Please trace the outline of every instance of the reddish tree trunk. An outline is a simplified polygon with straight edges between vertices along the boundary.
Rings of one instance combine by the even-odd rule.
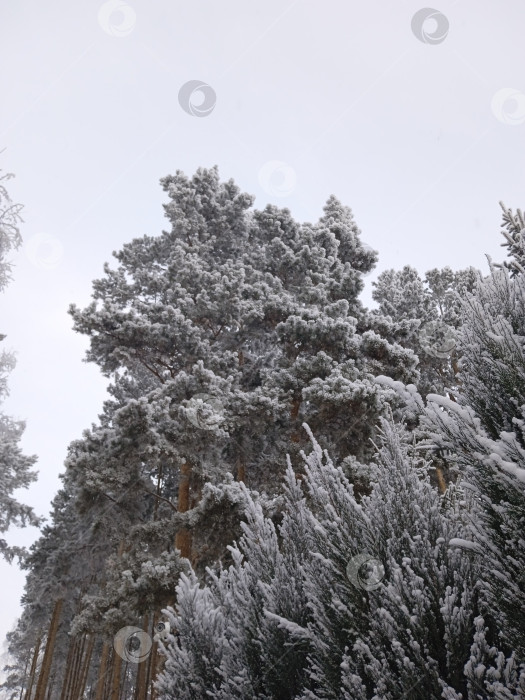
[[[246,472],[244,459],[240,453],[237,458],[237,481],[244,482],[245,482]]]
[[[114,651],[113,655],[112,672],[113,670],[112,678],[110,700],[119,700],[120,692],[120,684],[121,668],[122,660],[120,656]]]
[[[78,689],[77,697],[81,700],[83,697],[88,675],[90,666],[93,649],[95,640],[93,635],[91,636],[86,652],[80,676],[80,681]]]
[[[36,642],[35,648],[32,661],[29,678],[28,685],[24,698],[24,700],[28,700],[30,699],[34,682],[38,658],[41,642],[41,637],[39,637]]]
[[[104,700],[104,691],[106,684],[106,680],[109,654],[110,648],[106,641],[103,645],[100,662],[99,673],[97,681],[96,689],[96,693],[95,700]]]
[[[53,657],[54,647],[63,603],[63,599],[61,598],[56,601],[50,623],[48,636],[45,651],[34,700],[44,700],[45,698]]]
[[[149,661],[149,658],[138,664],[136,678],[134,700],[145,700],[147,696],[147,669]],[[149,619],[148,615],[145,615],[143,621],[143,628],[146,633],[149,633]]]

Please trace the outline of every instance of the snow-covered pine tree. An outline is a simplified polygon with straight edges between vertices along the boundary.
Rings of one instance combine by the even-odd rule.
[[[525,523],[525,274],[516,274],[512,279],[506,269],[498,270],[493,267],[488,278],[479,281],[473,294],[469,294],[463,305],[463,322],[458,340],[461,353],[461,392],[456,403],[441,397],[429,395],[426,424],[436,444],[451,451],[463,477],[463,487],[472,492],[478,504],[476,515],[471,524],[472,536],[484,551],[480,590],[483,616],[477,622],[475,643],[469,668],[472,698],[481,689],[484,698],[522,697],[525,675],[525,547],[522,535]]]
[[[501,245],[507,248],[507,252],[510,259],[502,264],[494,264],[494,267],[503,267],[509,270],[512,277],[516,275],[525,273],[525,218],[522,211],[519,208],[515,213],[502,202],[499,203],[503,211],[502,234],[506,240]]]
[[[380,450],[374,468],[372,495],[356,500],[351,484],[312,437],[313,451],[304,460],[305,479],[298,483],[291,468],[287,471],[283,515],[277,538],[274,525],[252,501],[248,501],[244,534],[238,546],[232,547],[234,564],[202,586],[195,576],[183,577],[178,587],[177,613],[169,612],[172,625],[179,632],[167,647],[167,662],[159,684],[162,698],[177,697],[190,699],[198,688],[215,699],[256,697],[304,700],[372,698],[439,698],[446,689],[461,692],[467,688],[463,668],[469,658],[474,607],[472,580],[477,576],[476,558],[467,556],[454,545],[465,534],[464,513],[443,512],[439,496],[413,453],[409,438],[401,427],[383,420]],[[356,574],[363,557],[375,559],[381,572],[368,588],[365,578],[349,576],[349,564],[356,562]]]
[[[460,299],[467,292],[472,290],[479,273],[471,267],[455,272],[448,267],[429,270],[423,280],[414,268],[407,266],[397,272],[392,269],[382,272],[374,284],[373,298],[378,304],[378,309],[370,312],[370,319],[385,337],[413,350],[419,360],[417,368],[420,374],[416,385],[423,396],[431,392],[443,394],[447,390],[453,395],[457,388],[458,354],[455,344],[456,333],[460,323]]]
[[[22,220],[21,212],[23,207],[21,204],[13,202],[9,193],[7,182],[15,176],[11,173],[3,173],[0,169],[0,291],[4,290],[11,278],[12,264],[6,257],[12,250],[17,250],[20,246],[22,242],[20,227]]]
[[[351,212],[332,197],[317,225],[295,223],[288,211],[269,206],[262,212],[249,211],[253,198],[240,192],[233,182],[220,183],[217,170],[199,170],[191,180],[179,173],[162,181],[170,201],[164,206],[172,228],[158,237],[137,238],[116,254],[118,269],[105,268],[105,277],[94,282],[94,302],[83,310],[71,307],[76,329],[92,339],[88,355],[113,382],[99,422],[72,445],[66,463],[66,482],[73,484],[74,504],[85,527],[84,545],[101,555],[95,558],[94,580],[76,587],[87,595],[71,630],[77,635],[92,632],[108,635],[124,622],[138,625],[143,615],[169,603],[167,587],[184,567],[179,555],[190,556],[197,572],[224,556],[225,544],[237,537],[243,494],[231,476],[271,495],[279,492],[283,474],[282,455],[288,451],[297,466],[301,446],[306,444],[299,425],[306,417],[350,472],[368,454],[368,439],[391,391],[374,382],[375,374],[388,374],[404,382],[414,378],[415,356],[367,327],[357,332],[359,319],[365,316],[357,297],[362,287],[361,275],[375,263],[376,254],[362,245]],[[113,523],[107,524],[100,511],[113,515]],[[72,567],[82,570],[80,555]],[[64,608],[63,623],[67,626],[69,612]],[[104,566],[102,553],[112,551]]]
[[[12,494],[18,489],[26,487],[37,478],[31,467],[36,461],[36,457],[24,456],[19,445],[25,425],[23,421],[14,420],[0,411],[0,533],[4,533],[12,526],[38,525],[40,521],[35,515],[32,508],[20,503]],[[12,202],[6,183],[13,175],[0,172],[0,292],[6,287],[11,277],[12,265],[6,257],[12,250],[18,249],[22,242],[20,229],[22,205]],[[3,349],[0,354],[0,407],[8,394],[7,377],[16,365],[14,353]],[[9,546],[5,539],[0,538],[0,554],[10,562],[15,556],[22,557],[24,553],[22,548]],[[0,335],[0,343],[5,339],[5,335]]]
[[[168,524],[169,506],[180,500],[182,479],[190,492],[184,505],[194,511],[206,480],[219,485],[229,470],[252,486],[272,493],[279,489],[282,451],[297,451],[300,416],[326,426],[325,440],[343,456],[364,454],[374,417],[382,411],[385,392],[373,382],[374,373],[387,372],[404,381],[412,376],[413,356],[399,346],[386,343],[376,333],[355,334],[356,320],[350,313],[363,314],[357,296],[362,287],[361,274],[372,266],[376,255],[363,247],[350,211],[331,198],[318,225],[298,225],[286,210],[269,207],[263,212],[246,212],[253,199],[240,193],[233,183],[220,184],[216,170],[200,170],[190,181],[181,174],[162,180],[171,200],[165,207],[173,228],[157,239],[146,237],[130,243],[116,256],[121,266],[115,272],[106,267],[106,278],[94,283],[96,301],[83,311],[72,309],[76,329],[91,336],[90,359],[99,363],[106,374],[114,376],[114,386],[129,386],[140,376],[140,388],[132,397],[120,391],[120,403],[97,432],[111,435],[109,443],[100,450],[92,445],[94,434],[79,451],[77,468],[87,486],[107,493],[107,487],[126,489],[133,483],[161,499],[166,516],[146,526],[150,535],[155,528],[166,538],[173,530],[173,517]],[[193,528],[193,558],[201,567],[217,558],[232,534],[231,526],[219,528],[215,517],[197,518],[198,511],[188,517],[200,526]],[[211,547],[214,532],[222,535],[222,541]],[[343,418],[345,408],[353,414],[350,423]],[[203,405],[197,396],[207,394]]]

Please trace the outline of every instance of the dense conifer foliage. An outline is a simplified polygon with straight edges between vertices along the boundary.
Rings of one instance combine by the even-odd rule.
[[[122,698],[254,698],[282,700],[361,700],[518,698],[525,697],[525,552],[522,535],[525,524],[525,359],[525,284],[520,259],[523,216],[504,209],[503,231],[515,265],[491,266],[486,276],[475,270],[432,269],[423,278],[412,267],[382,272],[374,284],[375,310],[362,306],[363,277],[377,263],[377,254],[364,244],[350,209],[331,196],[317,223],[298,223],[288,210],[269,205],[260,212],[232,181],[221,183],[217,169],[200,169],[191,179],[180,172],[162,179],[168,230],[128,242],[93,284],[93,300],[86,308],[70,307],[74,328],[91,340],[87,360],[97,364],[110,383],[99,421],[69,446],[61,490],[54,499],[51,520],[29,554],[23,616],[10,636],[11,674],[4,687],[10,698]]]

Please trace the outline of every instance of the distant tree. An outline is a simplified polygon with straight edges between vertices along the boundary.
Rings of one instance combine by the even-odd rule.
[[[381,273],[374,285],[373,298],[379,305],[378,309],[371,312],[371,317],[385,337],[413,350],[419,360],[417,367],[420,375],[416,385],[423,396],[431,392],[443,394],[447,389],[452,397],[457,389],[458,355],[456,344],[456,336],[460,323],[461,298],[472,289],[480,273],[471,267],[455,272],[448,267],[429,270],[423,280],[414,268],[406,265],[401,271],[387,270]]]
[[[12,264],[6,259],[6,255],[19,248],[22,242],[22,238],[19,227],[22,220],[21,213],[23,206],[12,201],[7,188],[7,182],[15,176],[10,173],[3,173],[0,169],[0,291],[4,290],[11,278]]]
[[[13,419],[1,410],[2,404],[9,393],[7,381],[9,375],[16,365],[15,353],[4,349],[0,353],[0,533],[6,533],[12,526],[23,527],[29,525],[38,526],[42,520],[36,516],[32,508],[19,502],[13,494],[20,488],[27,488],[38,476],[30,469],[36,463],[36,457],[24,455],[20,447],[20,442],[25,426],[23,421]],[[0,172],[0,291],[3,291],[11,279],[12,265],[6,257],[10,252],[19,248],[22,242],[20,230],[22,205],[13,202],[7,188],[7,181],[14,176]],[[18,688],[18,684],[23,682],[25,676],[21,672],[21,666],[25,667],[27,656],[29,652],[27,635],[15,634],[13,638],[13,647],[17,649],[16,657],[21,660],[17,670],[16,666],[7,669],[10,673],[6,688]],[[10,563],[16,556],[21,563],[27,554],[25,548],[9,545],[4,538],[0,537],[0,554]],[[0,343],[6,339],[5,334],[0,334]]]
[[[501,245],[507,248],[507,252],[510,259],[502,264],[494,264],[494,267],[503,267],[508,270],[512,277],[525,273],[525,218],[523,213],[519,208],[515,213],[502,202],[499,202],[503,212],[502,234],[506,240]]]
[[[19,445],[25,425],[23,421],[16,421],[6,415],[0,410],[0,533],[4,533],[13,525],[20,527],[28,525],[37,525],[40,521],[30,507],[19,503],[13,494],[17,489],[26,487],[36,479],[36,474],[30,470],[37,458],[23,455]],[[5,259],[9,252],[18,248],[22,241],[19,226],[22,220],[20,213],[22,205],[14,203],[10,197],[5,183],[14,175],[8,174],[0,174],[0,291],[5,288],[11,278],[12,265]],[[8,394],[7,377],[16,364],[14,354],[5,350],[0,353],[0,407]],[[21,548],[10,546],[4,539],[0,538],[0,553],[10,562],[14,556],[22,557],[25,551]],[[5,335],[0,335],[0,342],[5,339]]]

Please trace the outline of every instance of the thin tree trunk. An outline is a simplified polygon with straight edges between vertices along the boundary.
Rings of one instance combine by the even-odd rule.
[[[162,671],[164,662],[164,658],[158,654],[158,645],[155,641],[152,648],[151,659],[150,677],[148,683],[150,687],[150,700],[155,700],[157,694],[154,685],[158,677]]]
[[[125,692],[126,692],[129,685],[128,672],[129,661],[126,660],[122,676],[122,680],[120,689],[118,697],[118,700],[126,700]]]
[[[113,673],[112,678],[110,700],[119,700],[120,692],[120,687],[121,665],[122,660],[120,656],[114,651],[113,658]]]
[[[60,700],[67,700],[73,671],[74,658],[78,643],[78,639],[74,637],[71,637],[66,662],[66,666],[61,691]]]
[[[237,457],[237,481],[242,482],[246,481],[245,480],[246,473],[245,466],[245,462],[240,452]]]
[[[26,681],[27,675],[27,671],[29,664],[31,656],[30,652],[27,657],[26,664],[24,670],[23,679],[19,697],[19,700],[23,700],[22,699],[24,692],[24,686]]]
[[[161,494],[161,484],[163,476],[163,465],[161,461],[158,475],[156,496],[154,508],[153,519],[155,522],[157,519],[158,508],[159,502],[159,498]]]
[[[147,682],[147,669],[149,661],[149,657],[148,659],[138,664],[136,678],[134,700],[142,700],[146,698]],[[149,616],[146,614],[143,619],[143,628],[147,635],[149,632]]]
[[[77,696],[78,688],[80,680],[80,673],[85,644],[85,635],[79,639],[78,638],[74,659],[68,693],[65,700],[75,700]]]
[[[87,681],[95,639],[94,636],[91,636],[89,642],[86,652],[81,673],[80,676],[80,680],[77,695],[78,699],[82,699]]]
[[[23,700],[30,700],[31,695],[35,677],[35,673],[36,669],[41,642],[41,637],[38,637],[35,646],[30,672],[29,680],[27,689]]]
[[[51,619],[44,657],[39,677],[35,696],[34,700],[45,700],[45,695],[49,678],[57,632],[63,603],[63,599],[61,598],[56,601]]]
[[[99,671],[97,683],[96,688],[96,695],[95,700],[104,700],[104,691],[106,683],[106,679],[109,653],[110,647],[108,643],[104,642],[101,655]]]
[[[438,487],[440,494],[444,494],[446,492],[447,488],[446,482],[444,478],[442,467],[438,466],[436,468],[436,475],[438,486]]]
[[[151,700],[153,700],[155,692],[154,691],[153,684],[156,679],[158,655],[157,651],[158,647],[158,643],[154,641],[152,647],[148,660],[147,674],[146,679],[146,693],[144,697],[147,698],[148,686],[149,688],[151,684],[150,695]],[[155,628],[160,618],[160,613],[154,612],[152,620],[152,627],[151,632],[152,640],[155,635]]]
[[[188,462],[184,462],[181,466],[181,474],[179,483],[178,502],[178,512],[187,512],[189,508],[190,480],[191,466]],[[175,547],[180,550],[181,556],[188,558],[191,556],[191,533],[189,529],[185,528],[181,528],[177,533],[175,539]]]
[[[51,700],[52,698],[52,692],[54,687],[56,676],[56,668],[51,675],[48,687],[46,700]]]

